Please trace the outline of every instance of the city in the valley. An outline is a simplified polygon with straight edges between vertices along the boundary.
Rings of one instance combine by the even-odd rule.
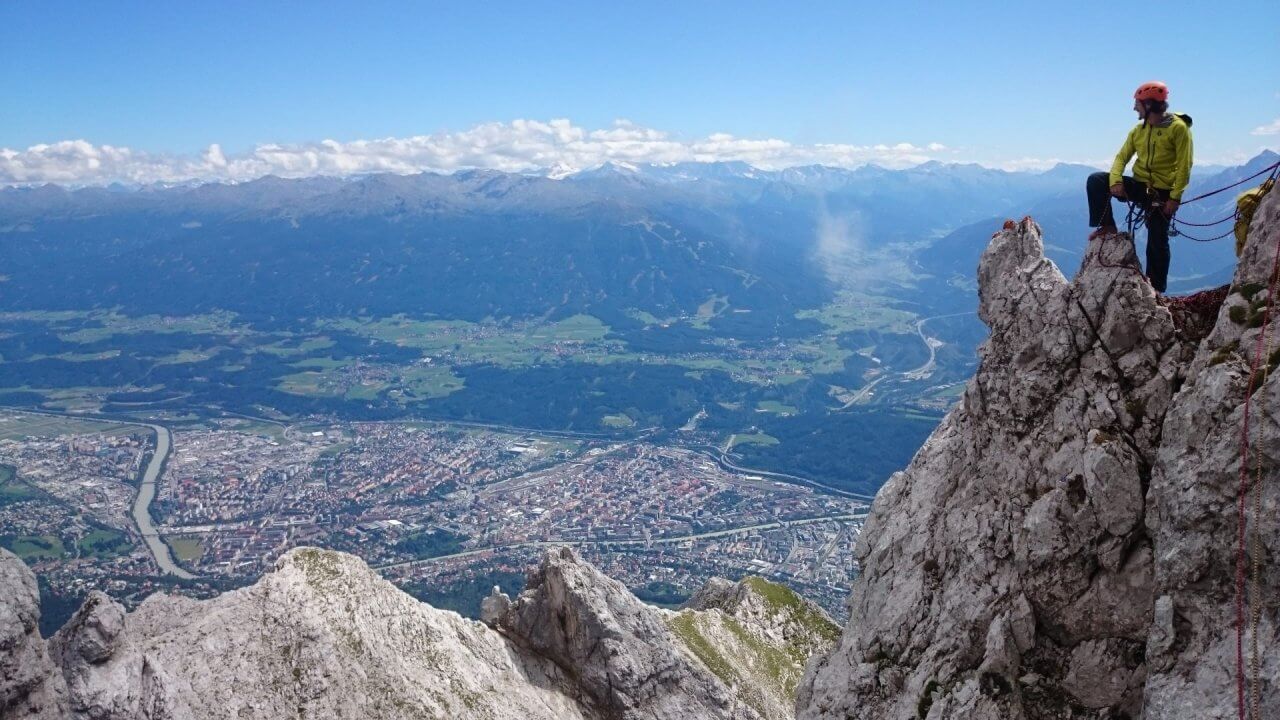
[[[69,606],[93,588],[136,602],[159,588],[204,595],[256,579],[287,549],[300,545],[331,547],[358,554],[390,580],[435,604],[474,614],[480,597],[496,584],[513,591],[547,544],[568,544],[652,603],[677,604],[712,576],[759,575],[788,583],[841,617],[853,568],[852,549],[868,506],[861,499],[734,466],[717,448],[535,433],[458,424],[284,422],[265,418],[231,417],[159,424],[0,410],[0,538],[34,567],[42,578],[42,593]]]

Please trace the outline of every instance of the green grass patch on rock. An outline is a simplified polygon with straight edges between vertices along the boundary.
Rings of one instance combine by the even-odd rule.
[[[702,634],[697,625],[697,615],[691,611],[683,611],[668,621],[670,628],[685,645],[710,671],[728,685],[732,686],[739,682],[739,676],[728,660],[724,658],[708,639]]]
[[[790,614],[801,625],[827,640],[832,641],[838,639],[841,631],[840,627],[826,617],[818,610],[804,601],[799,595],[786,586],[766,580],[757,576],[749,576],[743,581],[751,591],[760,596],[772,610]]]

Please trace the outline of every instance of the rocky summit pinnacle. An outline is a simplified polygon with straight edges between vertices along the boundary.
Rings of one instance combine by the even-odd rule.
[[[1237,717],[1236,610],[1237,509],[1244,402],[1267,303],[1280,227],[1280,194],[1272,193],[1255,217],[1237,272],[1220,308],[1212,308],[1207,337],[1176,322],[1168,307],[1181,301],[1157,297],[1138,271],[1133,244],[1127,234],[1092,240],[1076,278],[1069,282],[1044,255],[1040,228],[1029,218],[995,234],[979,265],[980,315],[992,331],[965,394],[903,472],[895,474],[879,493],[856,549],[862,572],[853,585],[850,621],[835,651],[814,664],[799,693],[798,716],[805,719],[992,720],[1092,718],[1203,719]],[[1273,561],[1280,536],[1280,484],[1262,484],[1257,518],[1250,513],[1247,585],[1256,580],[1263,599],[1257,631],[1261,717],[1280,716],[1280,650],[1276,624],[1280,570]],[[1273,481],[1280,461],[1280,378],[1267,376],[1252,394],[1251,459]],[[1274,337],[1260,361],[1264,372],[1280,361],[1280,337]]]
[[[567,549],[551,550],[529,580],[528,589],[512,601],[497,595],[486,604],[487,625],[420,603],[383,579],[355,556],[312,548],[290,550],[257,584],[204,601],[155,594],[130,614],[104,594],[94,592],[62,630],[46,643],[37,634],[38,608],[35,578],[16,556],[0,549],[0,621],[0,718],[184,719],[189,718],[415,718],[517,720],[738,718],[771,720],[794,717],[794,685],[810,655],[828,650],[839,629],[815,607],[793,600],[804,612],[764,613],[735,623],[735,637],[681,634],[681,620],[723,610],[668,611],[649,606]],[[753,578],[733,587],[758,606],[787,589]],[[764,668],[793,682],[760,687],[750,682],[754,669]],[[801,614],[812,624],[807,629],[795,623]],[[754,600],[755,586],[768,595]]]

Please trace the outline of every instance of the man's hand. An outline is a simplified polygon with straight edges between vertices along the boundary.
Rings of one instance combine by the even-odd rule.
[[[1118,183],[1110,187],[1110,194],[1117,199],[1126,200],[1126,195],[1123,183]]]
[[[1167,218],[1173,218],[1180,204],[1179,200],[1169,199],[1163,204],[1162,211]]]

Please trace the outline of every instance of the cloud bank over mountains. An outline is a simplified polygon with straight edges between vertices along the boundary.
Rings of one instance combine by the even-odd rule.
[[[588,130],[562,118],[546,122],[527,120],[483,124],[467,130],[409,137],[342,142],[331,140],[293,145],[263,144],[243,154],[228,154],[216,143],[197,156],[160,154],[78,140],[36,145],[23,150],[0,148],[0,185],[18,185],[52,183],[72,185],[206,181],[238,182],[269,175],[285,177],[346,176],[373,173],[454,172],[465,168],[562,175],[608,163],[649,163],[743,161],[765,170],[816,164],[849,168],[871,163],[898,169],[951,155],[951,150],[938,142],[921,146],[909,143],[861,145],[835,143],[797,144],[779,139],[750,139],[719,133],[692,140],[677,138],[666,132],[619,120],[607,129]]]

